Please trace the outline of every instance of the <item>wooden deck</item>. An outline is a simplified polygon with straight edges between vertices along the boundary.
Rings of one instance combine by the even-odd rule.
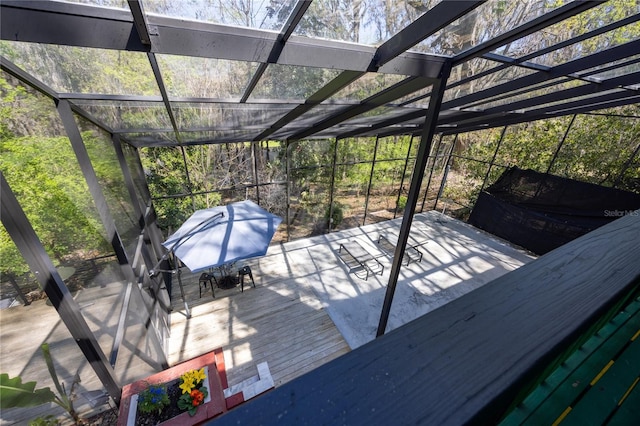
[[[262,259],[262,265],[258,262],[250,263],[257,286],[252,288],[250,280],[245,280],[244,292],[240,292],[240,286],[229,290],[215,289],[216,299],[212,298],[210,287],[199,297],[198,274],[182,274],[186,298],[192,316],[188,320],[177,282],[173,286],[170,345],[168,358],[171,365],[190,359],[218,347],[223,347],[229,382],[231,386],[256,374],[256,364],[267,361],[276,386],[283,384],[349,351],[349,347],[315,295],[293,277],[274,272],[276,268],[270,259]]]

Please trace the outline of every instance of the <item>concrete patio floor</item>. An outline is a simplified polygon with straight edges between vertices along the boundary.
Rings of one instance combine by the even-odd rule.
[[[356,348],[374,339],[378,325],[390,273],[392,258],[379,248],[376,242],[379,235],[395,235],[390,240],[396,242],[402,218],[384,222],[299,240],[271,247],[265,257],[254,261],[263,266],[268,262],[286,262],[297,277],[297,285],[304,285],[313,291],[351,348]],[[409,243],[417,246],[423,254],[422,262],[412,262],[401,269],[386,330],[390,331],[486,283],[535,259],[534,255],[506,243],[461,221],[432,212],[415,215],[412,225]],[[385,269],[382,275],[371,275],[365,280],[352,275],[339,257],[338,251],[340,243],[353,240],[357,241],[381,262]]]

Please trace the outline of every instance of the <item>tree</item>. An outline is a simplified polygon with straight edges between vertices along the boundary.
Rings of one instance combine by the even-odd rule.
[[[68,139],[56,134],[64,134],[52,101],[20,85],[12,78],[6,76],[0,82],[2,94],[0,106],[1,120],[0,128],[3,136],[0,142],[0,169],[3,173],[49,255],[58,263],[76,255],[83,257],[90,253],[103,253],[111,251],[102,225]],[[0,256],[3,260],[2,267],[4,271],[19,276],[26,272],[26,265],[3,227],[0,231]],[[99,158],[101,154],[99,150],[93,158]]]

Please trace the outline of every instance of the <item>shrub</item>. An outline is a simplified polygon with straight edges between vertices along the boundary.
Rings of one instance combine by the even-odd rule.
[[[407,197],[403,195],[401,195],[398,200],[397,211],[402,211],[405,209],[407,202]]]
[[[336,229],[340,225],[343,220],[343,209],[341,204],[337,203],[333,203],[333,208],[332,213],[330,207],[328,207],[325,213],[325,220],[329,225],[330,229]],[[331,213],[331,217],[330,216]]]

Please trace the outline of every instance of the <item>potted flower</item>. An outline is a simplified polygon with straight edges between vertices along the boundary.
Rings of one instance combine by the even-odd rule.
[[[204,383],[206,377],[203,368],[188,371],[180,376],[180,384],[179,386],[182,391],[182,395],[178,401],[178,407],[182,410],[187,410],[191,416],[195,415],[199,406],[203,403],[208,394],[208,390]]]
[[[132,383],[128,384],[123,387],[117,426],[147,426],[160,424],[164,426],[183,426],[198,425],[228,410],[223,389],[227,388],[226,375],[224,369],[224,356],[220,348],[174,366]],[[150,413],[144,413],[139,402],[140,398],[148,400],[149,404],[158,408],[162,405],[161,410],[150,408]],[[165,389],[168,397],[168,404],[164,405],[164,397],[157,388]]]
[[[163,408],[170,403],[166,388],[161,385],[150,385],[138,394],[138,409],[141,413],[148,414],[155,412],[161,412]]]
[[[208,389],[205,385],[207,378],[206,367],[198,369],[190,369],[174,380],[152,383],[154,384],[145,383],[145,387],[134,396],[137,400],[135,414],[127,424],[141,426],[163,424],[168,421],[176,420],[178,424],[185,424],[183,420],[179,420],[179,415],[188,413],[190,417],[195,416],[200,406],[204,404],[208,394]]]

